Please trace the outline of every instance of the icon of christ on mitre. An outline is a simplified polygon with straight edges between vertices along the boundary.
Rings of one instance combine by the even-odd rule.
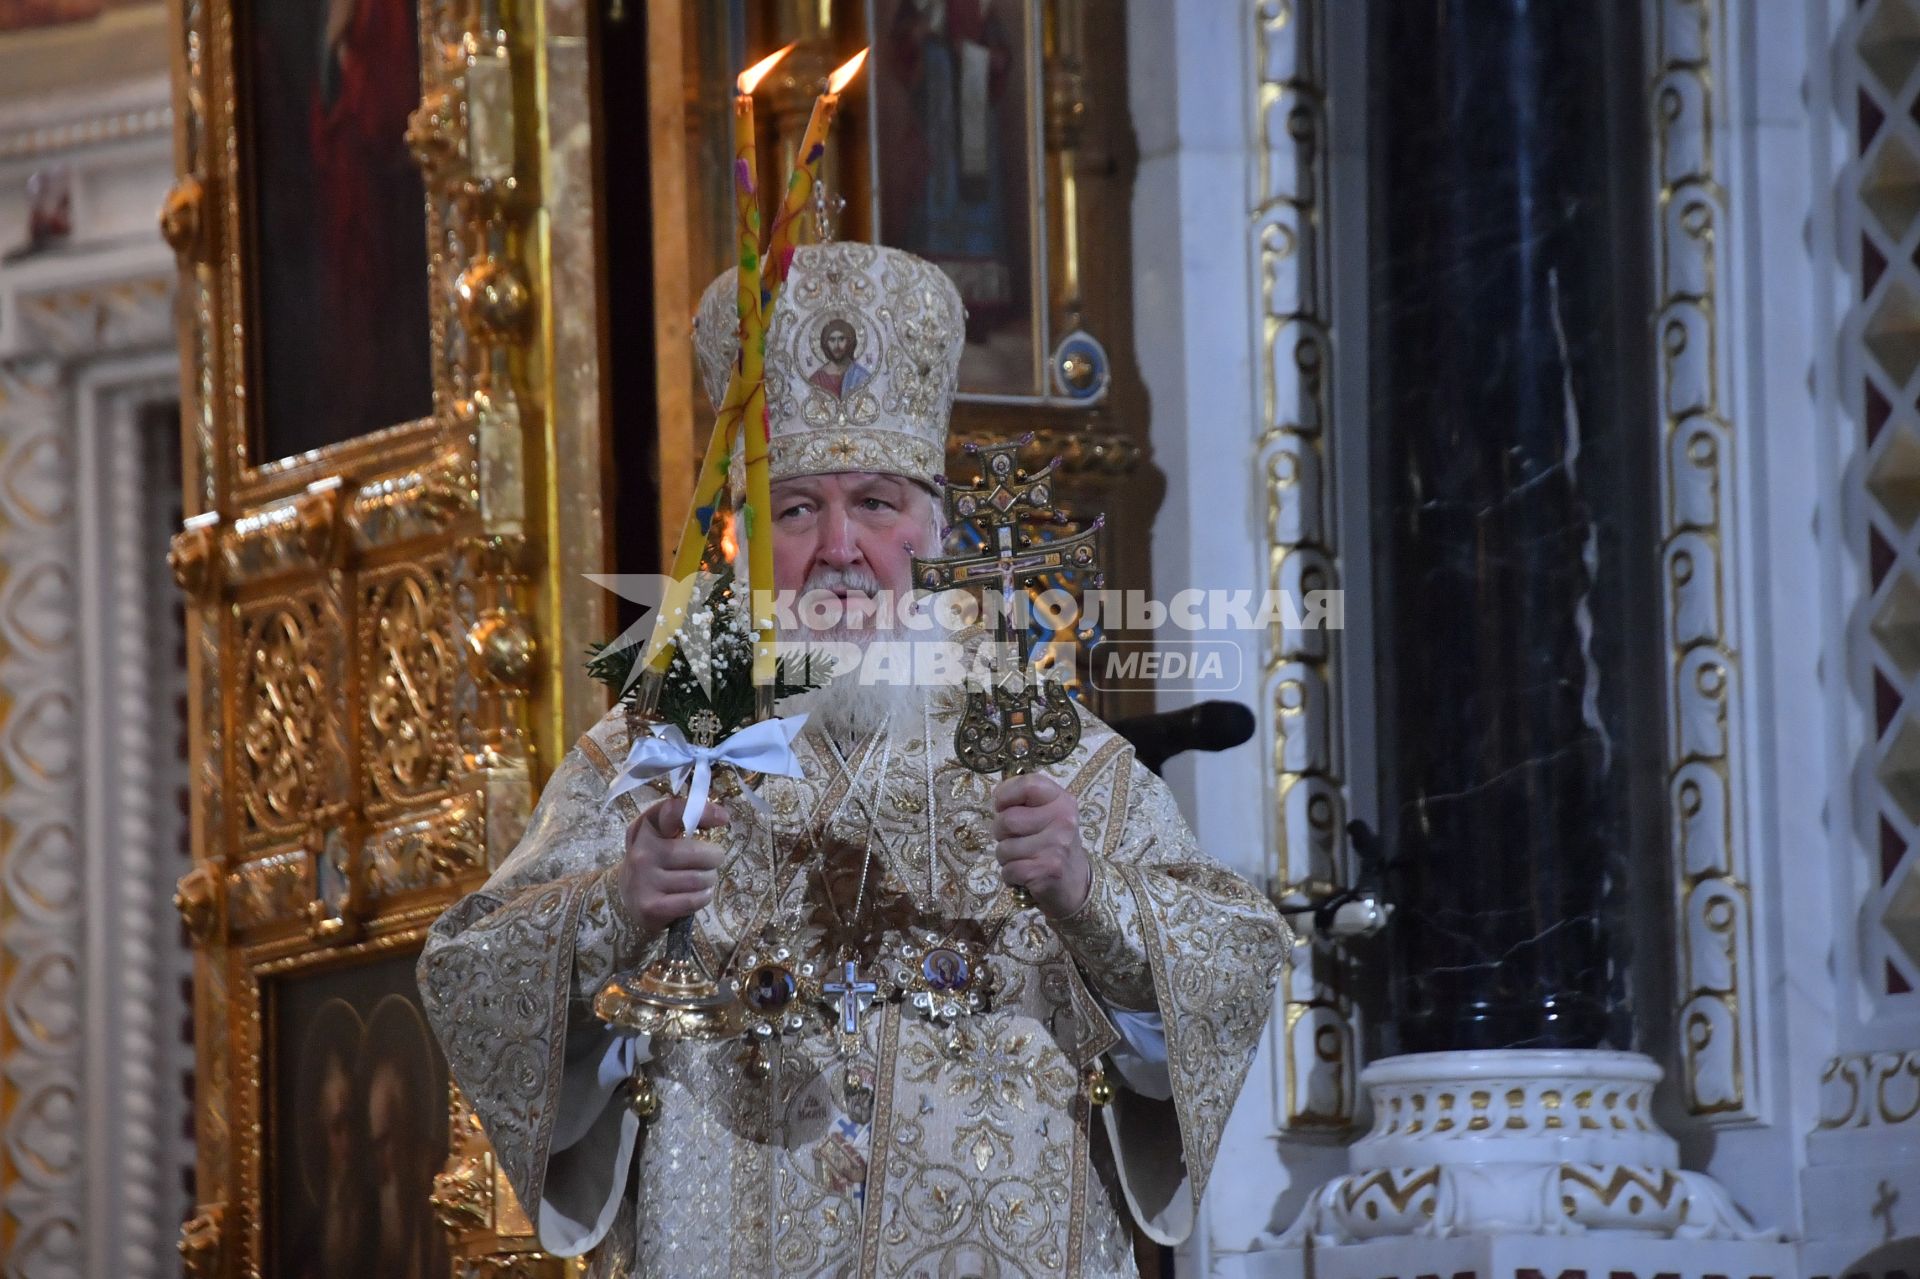
[[[1128,1220],[1167,1244],[1185,1237],[1266,1016],[1290,934],[1263,896],[1201,851],[1167,788],[1108,726],[1074,705],[1077,742],[1064,757],[1000,777],[958,757],[968,688],[870,682],[847,675],[780,701],[776,713],[792,725],[793,774],[763,773],[703,805],[696,830],[683,834],[689,800],[664,773],[616,794],[638,720],[616,707],[559,763],[516,851],[488,882],[436,923],[419,967],[424,999],[453,1071],[549,1253],[595,1253],[590,1275],[1136,1275]],[[839,241],[795,248],[765,323],[764,375],[771,506],[743,523],[771,540],[773,590],[834,600],[833,642],[852,651],[890,640],[979,642],[984,632],[905,630],[898,610],[914,608],[915,567],[941,556],[946,514],[939,494],[965,319],[958,291],[937,267],[891,248]],[[617,1030],[593,1012],[603,987],[657,957],[674,921],[690,914],[696,954],[737,1001],[738,1034],[685,1039]],[[703,296],[694,338],[709,392],[720,405],[742,348],[732,271]],[[822,637],[780,632],[779,648]]]

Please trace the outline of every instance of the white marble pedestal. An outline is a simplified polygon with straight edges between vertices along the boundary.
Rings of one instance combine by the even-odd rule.
[[[1750,1222],[1714,1180],[1679,1168],[1676,1144],[1652,1120],[1649,1103],[1661,1068],[1640,1054],[1598,1051],[1501,1050],[1435,1053],[1384,1059],[1361,1075],[1373,1103],[1374,1127],[1349,1149],[1351,1171],[1318,1191],[1294,1225],[1264,1250],[1222,1263],[1215,1273],[1322,1279],[1650,1279],[1795,1279],[1795,1249]]]

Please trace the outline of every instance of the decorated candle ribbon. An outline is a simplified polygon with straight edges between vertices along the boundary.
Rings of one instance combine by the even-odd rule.
[[[807,715],[801,714],[758,721],[709,747],[689,742],[677,726],[669,724],[654,725],[652,734],[635,741],[602,806],[664,774],[675,794],[691,782],[682,822],[683,833],[690,835],[697,828],[710,792],[713,766],[727,764],[741,771],[789,777],[801,776],[801,766],[790,745],[805,725]],[[768,813],[767,805],[749,788],[742,786],[742,793],[757,811]]]

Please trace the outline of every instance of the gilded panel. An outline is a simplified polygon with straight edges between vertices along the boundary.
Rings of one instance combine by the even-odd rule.
[[[545,208],[540,146],[551,105],[563,98],[581,148],[591,141],[586,57],[544,49],[547,9],[477,0],[360,0],[350,7],[174,0],[174,128],[179,178],[160,223],[181,264],[185,522],[169,558],[187,596],[195,865],[176,899],[195,942],[200,1212],[179,1242],[188,1274],[225,1277],[274,1271],[272,1249],[296,1243],[299,1186],[268,1184],[275,1116],[298,1079],[276,1076],[268,1036],[277,983],[405,960],[429,921],[512,848],[542,774],[590,709],[569,663],[537,660],[584,646],[581,573],[603,569],[597,527],[556,529],[555,458],[599,458],[601,422],[593,408],[549,422],[544,397],[559,358],[576,384],[595,380],[599,335],[570,332],[563,347],[543,339],[551,237],[565,238],[577,273],[592,200]],[[407,1196],[429,1271],[448,1275],[455,1264],[536,1274],[555,1268],[532,1251],[524,1216],[502,1207],[487,1230],[444,1233],[433,1221],[431,1170]],[[321,325],[309,361],[285,339],[357,289],[426,300],[424,314],[407,321],[412,302]],[[323,152],[332,143],[287,122],[331,120],[345,110],[372,122],[380,168]],[[425,362],[420,396],[364,394],[415,357]],[[451,1119],[443,1075],[438,1105],[414,1108],[447,1154]],[[364,213],[380,246],[335,233]],[[307,50],[278,78],[275,56]],[[302,227],[301,190],[321,209]],[[302,16],[347,13],[344,25]]]
[[[322,589],[313,589],[237,609],[240,666],[234,706],[235,764],[242,847],[302,835],[312,811],[346,798],[339,763],[347,747],[335,710],[345,680],[341,619]]]
[[[369,812],[376,815],[441,793],[456,765],[451,698],[459,659],[445,567],[408,564],[367,576],[361,584],[358,664],[365,682],[364,709],[367,741],[363,764]]]

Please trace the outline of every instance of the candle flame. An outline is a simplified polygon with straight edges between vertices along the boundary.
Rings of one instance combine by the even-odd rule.
[[[869,50],[863,49],[834,71],[829,78],[827,92],[833,95],[838,95],[859,71],[867,58]]]
[[[735,533],[732,512],[722,512],[719,516],[721,523],[719,542],[720,548],[727,562],[732,563],[737,562],[738,545]]]
[[[738,75],[736,83],[737,91],[740,95],[751,95],[758,84],[796,45],[790,44],[756,63]]]

